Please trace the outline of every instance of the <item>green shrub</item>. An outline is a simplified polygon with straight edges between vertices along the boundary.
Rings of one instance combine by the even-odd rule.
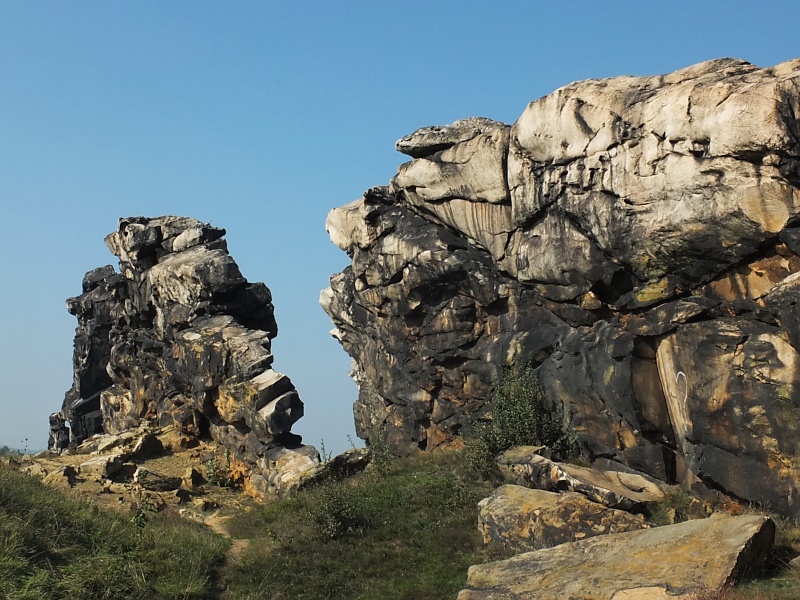
[[[347,534],[357,534],[362,532],[369,522],[364,510],[359,504],[358,499],[341,484],[331,483],[320,489],[318,502],[311,507],[311,517],[317,525],[320,537],[330,539],[338,539]]]
[[[230,452],[226,447],[220,458],[220,446],[218,446],[213,456],[204,461],[205,477],[209,484],[218,487],[234,487],[235,483],[231,467]]]
[[[672,489],[667,491],[663,500],[655,503],[648,504],[646,512],[648,520],[658,526],[663,526],[685,521],[689,519],[689,510],[693,501],[691,494],[685,490],[679,489]]]
[[[495,456],[512,447],[522,445],[548,445],[556,458],[564,458],[572,453],[574,445],[573,437],[566,430],[567,415],[563,404],[550,402],[541,389],[536,374],[530,365],[519,366],[515,365],[506,370],[502,380],[494,390],[489,406],[488,420],[480,421],[474,424],[474,433],[466,439],[467,460],[470,466],[479,473],[488,474],[493,470]]]
[[[385,438],[385,423],[382,408],[383,402],[375,393],[363,405],[363,412],[366,417],[365,429],[366,437],[366,444],[370,452],[370,462],[380,473],[386,473],[389,467],[392,456],[391,450]]]

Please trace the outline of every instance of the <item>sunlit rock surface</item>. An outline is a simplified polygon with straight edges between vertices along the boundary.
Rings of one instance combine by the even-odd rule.
[[[478,526],[486,545],[516,553],[546,548],[573,541],[604,535],[642,529],[649,527],[642,516],[636,516],[624,511],[609,508],[586,498],[583,494],[575,492],[558,493],[514,485],[504,485],[494,491],[492,495],[479,503],[480,511]]]
[[[746,500],[763,503],[787,515],[798,516],[800,309],[797,302],[800,260],[800,59],[764,69],[740,60],[719,59],[661,76],[616,78],[573,83],[531,103],[513,125],[473,117],[442,127],[427,127],[399,141],[396,148],[414,159],[401,166],[389,186],[372,188],[361,199],[331,212],[326,225],[334,243],[350,256],[353,264],[332,278],[320,301],[336,325],[333,333],[353,359],[353,376],[360,388],[355,407],[357,431],[364,438],[379,436],[397,455],[449,445],[486,412],[486,403],[506,364],[531,361],[549,398],[565,403],[583,458],[625,465],[667,482],[702,483]]]
[[[693,591],[719,591],[726,585],[762,570],[774,537],[775,525],[765,516],[738,516],[716,515],[710,518],[690,521],[674,525],[600,536],[521,554],[506,560],[470,567],[465,589],[458,595],[458,600],[550,600],[554,598],[583,598],[595,600],[645,600],[690,598]]]

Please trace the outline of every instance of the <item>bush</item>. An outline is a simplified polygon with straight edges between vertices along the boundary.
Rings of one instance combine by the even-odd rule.
[[[229,449],[224,449],[224,465],[219,455],[219,445],[213,456],[204,461],[205,477],[208,483],[214,486],[221,487],[235,487],[235,479],[232,471],[230,453]]]
[[[349,493],[345,486],[341,484],[331,483],[321,489],[319,502],[311,508],[311,517],[317,525],[319,534],[322,538],[333,539],[338,539],[347,534],[360,534],[368,524],[368,518],[353,493]]]
[[[541,389],[536,374],[530,365],[511,367],[507,369],[501,382],[494,390],[489,407],[489,419],[475,424],[473,435],[466,440],[468,462],[474,470],[486,474],[492,470],[494,457],[512,447],[522,445],[548,445],[556,458],[565,458],[573,452],[574,440],[566,431],[566,412],[562,403],[550,403]]]

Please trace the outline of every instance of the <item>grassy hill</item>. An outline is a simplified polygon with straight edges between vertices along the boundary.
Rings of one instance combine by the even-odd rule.
[[[328,482],[286,500],[242,510],[225,524],[238,551],[228,552],[232,542],[167,510],[163,513],[109,511],[69,497],[40,483],[37,479],[0,465],[0,598],[24,599],[65,598],[212,598],[285,600],[326,598],[369,599],[427,599],[454,598],[463,585],[468,565],[488,560],[476,528],[477,502],[490,491],[490,485],[460,476],[455,454],[397,461],[342,482]]]
[[[469,474],[459,453],[442,453],[393,461],[341,482],[331,481],[266,506],[246,505],[229,512],[224,521],[225,538],[178,516],[174,508],[155,514],[142,505],[134,512],[105,510],[47,487],[34,478],[0,465],[0,599],[201,598],[287,600],[347,599],[360,600],[425,600],[454,599],[463,585],[469,565],[500,558],[485,551],[476,528],[477,502],[491,491],[492,485]],[[770,579],[697,599],[794,599],[800,597],[800,570],[779,567]],[[791,523],[779,522],[779,543],[783,557],[800,553],[800,530]]]
[[[154,514],[145,521],[134,514],[100,510],[94,505],[77,501],[47,487],[34,478],[0,466],[0,598],[20,599],[175,598],[212,598],[217,596],[217,576],[228,546],[228,541],[210,532],[207,528],[187,522],[176,516]]]

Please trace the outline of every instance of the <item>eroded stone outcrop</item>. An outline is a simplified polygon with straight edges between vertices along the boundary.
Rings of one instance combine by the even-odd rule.
[[[303,405],[289,378],[272,369],[271,339],[278,334],[269,289],[262,283],[249,283],[241,274],[224,241],[225,230],[189,218],[168,216],[150,219],[141,217],[122,219],[117,230],[106,238],[106,245],[119,259],[119,274],[111,265],[90,271],[83,280],[83,294],[67,301],[68,310],[79,319],[75,342],[73,386],[66,395],[61,414],[70,421],[75,442],[97,432],[118,434],[135,429],[144,423],[175,427],[179,443],[190,444],[199,438],[214,439],[225,447],[231,458],[244,464],[250,489],[259,494],[284,491],[281,483],[298,475],[284,473],[281,462],[290,454],[301,454],[310,470],[320,461],[315,448],[301,445],[300,437],[291,433],[291,427],[303,414]]]
[[[800,59],[764,69],[739,60],[720,59],[656,77],[623,77],[574,83],[530,104],[513,126],[485,119],[466,119],[444,127],[427,127],[399,141],[396,148],[412,157],[387,186],[370,189],[362,199],[332,211],[326,224],[332,240],[352,258],[352,265],[332,278],[320,301],[335,323],[334,334],[354,360],[353,375],[360,387],[355,412],[358,435],[380,437],[398,455],[449,444],[487,411],[486,403],[506,364],[531,361],[550,400],[564,402],[584,458],[622,464],[664,481],[704,484],[792,516],[799,516],[800,318],[797,299],[800,253]]]
[[[665,497],[664,491],[658,481],[631,470],[621,470],[621,466],[614,470],[604,469],[599,464],[592,468],[566,463],[558,463],[536,453],[534,448],[522,446],[508,450],[497,457],[497,464],[504,479],[541,490],[557,491],[562,492],[567,491],[579,493],[592,501],[610,508],[628,511],[636,510],[648,503],[664,501]]]

